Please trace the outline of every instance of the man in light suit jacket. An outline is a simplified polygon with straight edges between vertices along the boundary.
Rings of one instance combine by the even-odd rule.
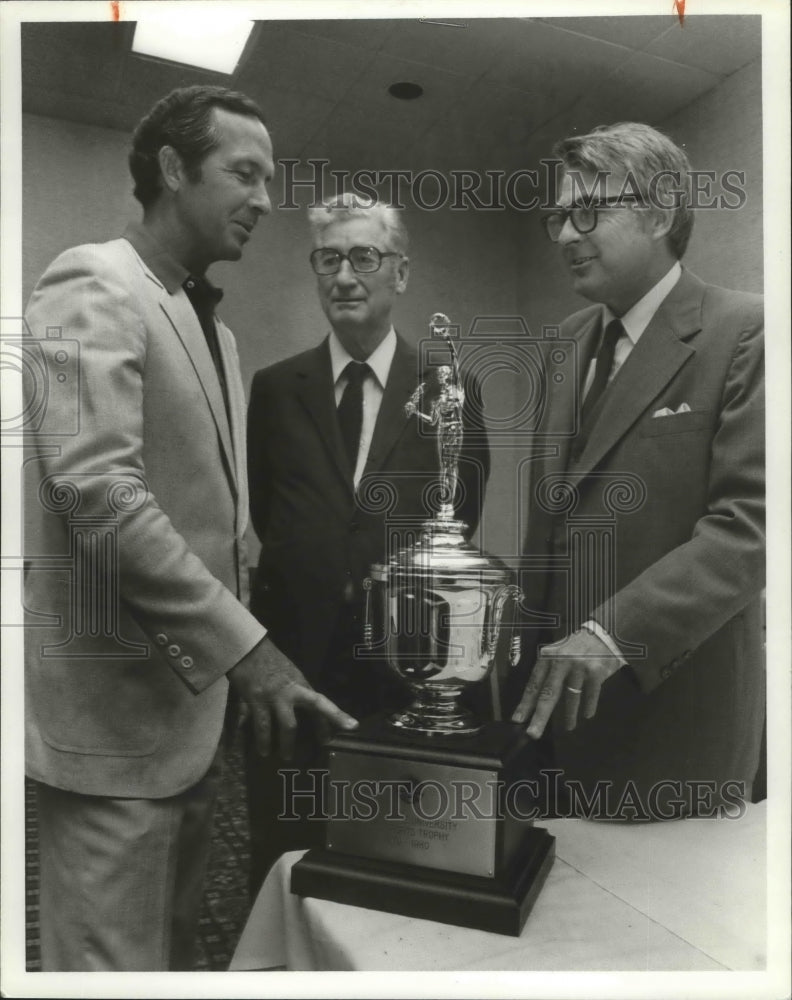
[[[573,340],[582,364],[579,384],[549,380],[546,408],[536,441],[525,555],[526,604],[549,628],[530,627],[525,667],[533,667],[515,717],[538,739],[551,721],[554,758],[572,795],[564,807],[582,814],[640,819],[715,813],[748,797],[757,766],[764,705],[764,677],[760,597],[764,582],[763,318],[761,297],[705,284],[680,265],[692,227],[687,158],[667,137],[647,126],[629,122],[568,139],[555,148],[564,166],[557,207],[544,218],[548,236],[558,245],[576,292],[598,304],[574,314],[561,326],[560,341]],[[577,412],[576,427],[565,415]]]
[[[238,259],[257,222],[271,209],[266,187],[273,174],[272,148],[259,108],[243,95],[210,86],[176,90],[157,104],[136,130],[129,163],[144,221],[111,242],[67,250],[49,267],[32,295],[26,319],[53,379],[45,419],[30,436],[29,481],[34,490],[27,525],[26,766],[38,789],[43,970],[154,970],[190,968],[218,778],[219,746],[229,682],[249,707],[260,751],[266,753],[274,720],[287,753],[296,707],[318,713],[338,726],[355,724],[312,689],[244,606],[246,569],[243,541],[248,506],[244,451],[244,398],[233,336],[213,312],[221,294],[204,276],[212,261]]]
[[[348,195],[309,211],[314,247],[311,257],[321,304],[332,330],[318,346],[255,374],[248,417],[248,452],[252,521],[262,544],[251,606],[277,642],[316,687],[358,717],[404,704],[405,688],[380,662],[354,658],[353,648],[363,640],[364,579],[396,542],[389,534],[398,523],[416,528],[432,514],[430,494],[440,475],[436,436],[406,414],[405,405],[424,376],[431,396],[432,376],[421,371],[417,354],[393,329],[391,309],[408,284],[407,233],[397,210]],[[286,788],[271,764],[251,756],[248,777],[253,859],[251,888],[254,892],[270,864],[283,851],[317,843],[323,831],[320,822],[276,821]],[[464,412],[466,442],[461,460],[457,512],[473,532],[478,524],[490,460],[479,408],[470,404]],[[304,771],[322,762],[316,740],[306,731],[301,762]],[[294,788],[311,787],[311,778],[301,776]],[[477,386],[469,384],[468,401],[476,404]],[[357,388],[356,403],[351,414],[348,405]]]

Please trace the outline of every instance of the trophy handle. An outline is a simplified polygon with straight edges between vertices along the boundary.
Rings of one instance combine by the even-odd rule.
[[[363,580],[363,588],[365,592],[364,620],[363,629],[363,644],[365,649],[370,650],[373,648],[373,627],[371,617],[371,593],[373,584],[371,578],[368,577]]]
[[[510,667],[515,667],[518,663],[521,657],[521,634],[517,631],[515,629],[511,638],[510,646],[509,663]]]
[[[501,587],[495,594],[493,599],[489,625],[485,632],[482,653],[488,661],[492,661],[495,656],[500,635],[504,610],[509,599],[518,604],[522,598],[522,590],[517,586],[512,584]],[[512,637],[510,644],[510,666],[514,666],[519,659],[520,649],[520,638],[518,633]]]

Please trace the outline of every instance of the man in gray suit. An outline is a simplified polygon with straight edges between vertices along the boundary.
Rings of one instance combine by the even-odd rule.
[[[245,465],[244,398],[233,335],[213,313],[221,294],[204,275],[214,260],[238,260],[257,223],[271,208],[266,188],[274,169],[271,143],[258,106],[242,95],[213,86],[176,90],[157,104],[136,130],[129,162],[144,220],[110,243],[72,248],[52,263],[32,295],[26,318],[52,372],[63,362],[63,340],[47,336],[54,326],[78,345],[79,361],[72,393],[51,394],[46,426],[56,430],[78,394],[79,430],[67,438],[33,434],[28,472],[38,499],[29,508],[25,550],[33,568],[26,580],[26,767],[37,783],[40,833],[42,966],[46,970],[157,970],[190,968],[218,779],[219,747],[229,683],[248,706],[260,752],[268,752],[272,726],[277,726],[281,753],[289,754],[298,708],[321,716],[336,726],[353,727],[355,722],[312,688],[246,609],[244,535],[248,505]],[[67,571],[40,567],[63,556],[73,562]]]
[[[526,630],[528,682],[514,717],[539,739],[549,724],[556,762],[584,812],[659,819],[692,813],[706,816],[749,795],[758,762],[764,703],[761,596],[764,580],[764,475],[763,318],[761,297],[705,284],[680,264],[692,227],[687,157],[670,139],[648,126],[628,122],[567,139],[555,148],[564,165],[557,207],[544,218],[548,236],[558,247],[576,292],[594,302],[561,325],[561,339],[575,342],[582,362],[580,382],[551,380],[534,458],[525,565],[555,565],[556,572],[525,572],[526,605],[555,619],[555,628]],[[567,423],[577,392],[582,400],[577,428]]]

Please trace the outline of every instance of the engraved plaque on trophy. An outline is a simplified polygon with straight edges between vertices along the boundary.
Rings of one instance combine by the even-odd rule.
[[[519,640],[514,624],[521,595],[508,568],[465,541],[466,525],[455,517],[454,504],[462,439],[463,389],[447,317],[435,313],[430,323],[433,334],[446,337],[452,364],[437,369],[433,395],[420,385],[406,405],[406,413],[436,429],[442,500],[438,512],[423,524],[418,543],[398,550],[384,563],[373,566],[367,582],[365,647],[380,654],[411,687],[415,700],[404,710],[365,721],[356,732],[335,735],[327,744],[330,797],[324,848],[309,851],[292,869],[292,889],[295,893],[518,936],[554,860],[554,837],[532,824],[536,808],[538,768],[534,744],[518,724],[480,720],[458,700],[466,688],[519,659]],[[431,394],[432,400],[426,412],[421,406]]]

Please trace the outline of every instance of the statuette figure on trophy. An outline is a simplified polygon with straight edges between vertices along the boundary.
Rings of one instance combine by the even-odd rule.
[[[443,313],[435,313],[430,320],[431,331],[445,338],[451,352],[453,364],[437,367],[435,374],[439,390],[438,394],[431,404],[429,413],[425,413],[418,407],[426,389],[426,383],[421,383],[405,405],[405,411],[408,416],[414,415],[429,425],[438,427],[437,438],[441,485],[442,506],[437,516],[446,521],[454,517],[454,500],[457,485],[459,460],[462,446],[463,426],[462,416],[465,394],[460,378],[457,355],[449,334],[450,320]]]

